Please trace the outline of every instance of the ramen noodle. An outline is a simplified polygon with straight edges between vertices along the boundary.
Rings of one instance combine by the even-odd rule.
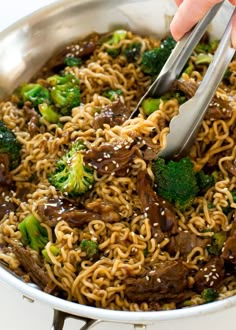
[[[11,189],[1,189],[0,261],[28,282],[34,282],[44,291],[70,301],[91,306],[117,310],[142,311],[172,309],[197,305],[209,302],[202,293],[206,289],[211,289],[217,301],[236,294],[236,243],[235,210],[236,168],[235,127],[236,107],[235,90],[236,78],[235,74],[236,62],[232,60],[228,74],[219,87],[215,96],[228,107],[216,105],[203,121],[195,142],[188,154],[196,172],[203,170],[208,174],[217,173],[214,184],[205,191],[197,194],[191,206],[183,211],[171,205],[171,215],[175,228],[155,232],[155,225],[150,218],[150,205],[142,206],[142,194],[148,194],[147,189],[154,189],[153,154],[165,146],[169,122],[178,112],[180,103],[175,94],[161,100],[157,110],[146,116],[141,109],[137,117],[129,120],[129,115],[135,108],[138,101],[151,84],[153,77],[143,72],[141,66],[143,53],[160,46],[161,41],[153,38],[141,36],[128,31],[126,36],[113,47],[119,50],[115,57],[109,50],[113,46],[106,41],[106,37],[95,34],[89,39],[90,45],[95,39],[95,48],[82,58],[82,63],[70,66],[58,62],[59,56],[73,57],[81,46],[80,41],[66,47],[60,56],[55,55],[34,78],[44,86],[46,78],[62,71],[73,75],[80,82],[81,103],[73,108],[71,113],[60,117],[59,123],[51,123],[42,116],[36,123],[31,119],[40,116],[30,103],[20,104],[16,93],[0,103],[0,119],[16,136],[21,146],[21,160],[18,166],[10,171]],[[92,162],[95,180],[93,187],[86,193],[75,197],[67,196],[50,183],[49,177],[55,170],[57,162],[77,140],[83,141],[88,150],[98,150],[104,146],[113,146],[112,152],[108,153],[104,169],[95,168],[100,159],[94,158]],[[48,238],[43,252],[23,243],[19,224],[30,214],[36,217],[46,232]],[[188,69],[183,72],[180,81],[186,85],[196,86],[202,79],[207,67],[206,63],[196,63],[197,53],[193,53],[188,63]],[[128,109],[128,114],[123,122],[115,125],[112,121],[101,124],[94,122],[103,109],[113,109],[114,104],[118,105],[121,112]],[[90,258],[80,245],[85,239],[97,243],[97,254]],[[124,54],[124,50],[135,43],[140,47],[139,56],[130,62]],[[224,243],[218,253],[212,253],[213,237],[217,233],[224,233]],[[119,91],[112,101],[104,92],[109,90]],[[76,222],[81,213],[87,214],[86,220]],[[117,170],[121,159],[126,164],[121,171]],[[114,157],[121,148],[124,156]],[[56,248],[57,253],[53,253],[52,247]]]

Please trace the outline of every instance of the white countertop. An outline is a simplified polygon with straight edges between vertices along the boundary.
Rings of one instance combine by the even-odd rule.
[[[53,315],[53,311],[49,307],[45,306],[38,302],[30,303],[25,299],[23,299],[22,295],[4,283],[0,282],[0,330],[50,330]],[[224,329],[231,330],[235,329],[235,321],[236,307],[207,316],[196,317],[191,319],[187,319],[167,322],[168,321],[164,321],[148,327],[148,329],[152,330],[156,329],[161,330],[190,330],[209,329],[220,330]],[[20,18],[43,6],[54,2],[56,0],[1,0],[0,9],[1,14],[0,23],[0,31]],[[110,323],[104,323],[95,327],[95,330],[109,330],[107,329],[118,330],[121,326],[123,330],[130,330],[134,328],[130,325],[121,325]],[[67,330],[78,330],[82,324],[75,320],[67,320],[64,329]]]

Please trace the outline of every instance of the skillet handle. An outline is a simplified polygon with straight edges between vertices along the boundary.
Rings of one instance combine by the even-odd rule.
[[[61,311],[55,310],[54,311],[53,323],[51,329],[52,330],[63,330],[65,321],[68,318],[72,318],[76,319],[85,323],[80,329],[81,330],[88,330],[90,329],[97,324],[101,322],[101,320],[93,320],[88,318],[80,317],[75,316]]]

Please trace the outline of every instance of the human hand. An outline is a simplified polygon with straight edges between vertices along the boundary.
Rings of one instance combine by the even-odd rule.
[[[177,41],[187,32],[198,22],[200,21],[209,10],[212,7],[223,0],[175,0],[178,7],[179,7],[171,23],[170,28],[173,38]],[[232,44],[235,49],[236,47],[236,16],[233,21],[232,33],[231,34]],[[229,0],[232,5],[236,5],[236,0]]]

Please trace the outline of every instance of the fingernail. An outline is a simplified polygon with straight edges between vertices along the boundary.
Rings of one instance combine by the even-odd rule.
[[[232,25],[232,28],[231,37],[233,49],[234,47],[236,50],[236,17],[234,17]]]

